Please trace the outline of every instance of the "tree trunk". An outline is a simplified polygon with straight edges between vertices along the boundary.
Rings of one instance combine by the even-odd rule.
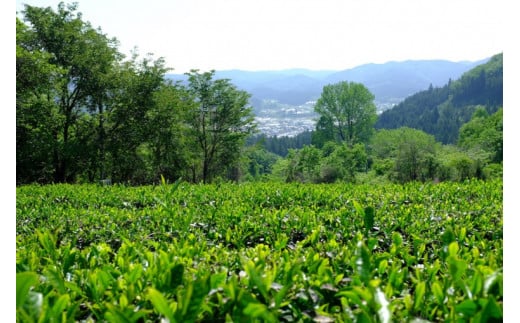
[[[99,119],[98,136],[99,154],[100,180],[104,180],[106,176],[105,171],[105,136],[106,138],[104,127],[104,117],[103,115],[104,111],[102,103],[98,102]]]

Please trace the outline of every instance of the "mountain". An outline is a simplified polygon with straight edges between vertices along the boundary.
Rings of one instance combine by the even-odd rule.
[[[431,84],[436,87],[447,83],[449,79],[455,79],[459,77],[465,72],[487,60],[472,62],[453,62],[442,60],[410,60],[401,62],[390,62],[382,64],[367,64],[341,71],[315,71],[304,69],[293,69],[277,71],[248,71],[236,70],[216,71],[216,78],[228,78],[239,88],[252,94],[252,103],[256,108],[260,108],[259,104],[264,100],[277,100],[280,104],[300,105],[318,98],[321,94],[322,89],[325,85],[342,81],[350,81],[362,83],[375,95],[376,102],[383,103],[398,103],[408,96],[426,88]],[[176,80],[186,81],[186,75],[168,74],[168,78]]]
[[[392,102],[399,101],[414,93],[428,88],[430,84],[434,86],[440,86],[446,83],[451,79],[455,79],[461,76],[465,72],[478,65],[484,62],[485,60],[474,62],[453,62],[442,60],[421,60],[417,61],[410,60],[402,62],[390,62],[383,64],[368,64],[333,74],[327,78],[327,82],[334,83],[345,80],[353,81],[364,84],[376,97],[376,101],[383,102]]]
[[[293,136],[304,131],[314,129],[316,116],[313,110],[314,102],[320,97],[324,85],[345,81],[363,83],[375,96],[375,103],[379,112],[389,109],[409,96],[431,86],[441,86],[450,80],[457,79],[465,72],[487,60],[474,62],[454,62],[439,60],[410,60],[402,62],[390,62],[382,64],[367,64],[341,71],[297,69],[293,69],[274,71],[253,71],[233,70],[215,71],[215,77],[228,79],[241,90],[245,90],[252,95],[250,103],[257,118],[258,128],[261,132],[271,136]],[[187,82],[187,76],[183,74],[169,74],[165,77],[176,81]]]
[[[379,129],[393,129],[405,126],[422,130],[435,136],[436,140],[446,144],[452,144],[456,143],[460,126],[469,121],[478,104],[484,106],[490,114],[496,112],[503,104],[503,54],[497,54],[482,64],[478,65],[465,73],[459,78],[454,81],[448,81],[443,87],[435,87],[431,86],[427,89],[410,96],[390,110],[384,111],[379,117],[375,127]]]

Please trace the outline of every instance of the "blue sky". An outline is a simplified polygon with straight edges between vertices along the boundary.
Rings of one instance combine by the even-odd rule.
[[[120,51],[127,55],[135,45],[143,55],[150,52],[166,59],[167,64],[178,72],[185,72],[195,67],[202,70],[217,69],[269,70],[291,68],[330,69],[340,70],[368,63],[380,63],[413,59],[445,59],[454,61],[482,59],[503,51],[506,38],[500,31],[504,29],[504,7],[495,2],[474,0],[446,1],[369,0],[365,1],[307,0],[264,0],[260,1],[236,0],[211,1],[203,0],[173,0],[128,1],[118,0],[103,1],[95,0],[79,0],[79,11],[83,13],[83,19],[102,29],[104,33],[120,40]],[[24,3],[41,7],[51,6],[55,10],[60,0],[16,0],[16,10],[21,11]]]

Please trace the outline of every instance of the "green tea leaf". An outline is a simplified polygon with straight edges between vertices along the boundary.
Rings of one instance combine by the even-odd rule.
[[[176,322],[174,315],[174,313],[170,307],[169,306],[168,302],[164,296],[158,291],[153,288],[149,288],[148,290],[147,297],[152,303],[154,307],[157,312],[163,315],[169,320],[172,322]]]
[[[210,278],[210,285],[211,289],[216,289],[223,286],[225,284],[227,276],[227,272],[223,271],[223,272],[212,274]]]
[[[431,289],[434,296],[439,304],[443,304],[445,297],[443,290],[440,284],[436,281],[431,285]]]
[[[384,259],[379,262],[378,271],[379,275],[381,275],[386,272],[386,270],[388,267],[388,261],[385,259]]]
[[[244,308],[243,313],[248,316],[252,318],[258,319],[262,319],[266,322],[275,322],[277,321],[275,316],[271,313],[265,305],[260,303],[248,303],[246,307]]]
[[[64,312],[67,308],[69,306],[70,300],[70,296],[67,294],[63,295],[62,295],[57,299],[52,307],[52,311],[56,317],[61,316],[62,312]]]
[[[65,281],[61,271],[54,267],[49,267],[48,269],[44,271],[44,275],[53,286],[57,289],[60,294],[65,294],[66,292]]]
[[[160,175],[161,179],[161,185],[164,186],[166,185],[166,181],[163,175],[162,174]]]
[[[55,259],[56,255],[56,239],[50,232],[46,231],[42,232],[38,231],[36,231],[37,237],[38,235],[38,240],[45,251],[52,257],[49,258]]]
[[[362,241],[358,241],[357,245],[356,254],[356,269],[358,274],[361,278],[367,287],[371,278],[371,257],[370,252],[367,248]]]
[[[209,291],[209,286],[206,278],[199,278],[190,284],[188,287],[190,289],[189,298],[189,304],[182,309],[182,315],[183,313],[182,321],[189,322],[195,321],[201,310],[205,298]]]
[[[171,189],[170,194],[171,195],[173,195],[174,192],[177,191],[182,181],[182,177],[179,177],[175,182]]]
[[[488,295],[492,286],[496,283],[497,283],[499,279],[501,279],[502,276],[496,271],[495,271],[485,279],[484,286],[484,295]]]
[[[365,228],[367,232],[372,229],[372,228],[374,225],[375,209],[371,206],[367,206],[364,210],[364,222]]]
[[[489,297],[486,305],[482,311],[481,316],[482,314],[481,321],[482,322],[492,321],[492,318],[496,320],[502,319],[503,315],[502,310],[497,303],[494,298],[490,297]]]
[[[480,273],[476,273],[473,277],[471,281],[471,291],[473,295],[479,295],[483,289],[483,279],[481,274]]]
[[[362,206],[355,200],[351,201],[353,202],[354,207],[359,215],[364,216],[365,214],[364,215],[364,210]]]
[[[33,272],[24,272],[16,274],[16,308],[21,307],[25,302],[28,296],[30,289],[38,284],[39,278],[37,274]]]
[[[471,300],[468,299],[460,303],[455,306],[455,310],[457,313],[461,313],[468,317],[470,317],[474,315],[477,309],[477,304],[476,304]]]
[[[414,297],[414,308],[415,310],[419,310],[421,308],[426,290],[426,285],[424,281],[423,281],[421,282],[420,282],[416,285]]]
[[[373,321],[368,314],[364,311],[362,311],[356,315],[356,319],[355,322],[362,323],[373,323]]]
[[[403,241],[401,234],[398,232],[393,232],[392,235],[392,240],[395,245],[395,246],[400,247],[402,245]]]
[[[449,244],[448,251],[448,255],[452,257],[456,257],[458,253],[459,249],[458,243],[456,242],[452,242]]]
[[[449,256],[448,261],[448,266],[450,274],[453,280],[456,281],[460,280],[463,274],[466,269],[467,265],[465,261],[454,258]]]
[[[451,227],[447,227],[441,237],[444,245],[448,245],[452,242],[455,241],[455,235],[452,228]]]

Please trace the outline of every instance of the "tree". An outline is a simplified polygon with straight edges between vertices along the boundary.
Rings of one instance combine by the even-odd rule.
[[[437,177],[439,180],[462,181],[474,177],[479,177],[477,173],[479,163],[470,157],[466,152],[462,151],[459,147],[451,145],[443,145],[438,153],[439,166],[437,172]]]
[[[311,145],[308,145],[298,150],[291,150],[287,157],[290,161],[290,166],[289,173],[290,175],[287,179],[287,181],[314,182],[318,181],[320,168],[319,167],[321,160],[321,151],[317,148]]]
[[[242,155],[244,172],[247,173],[248,180],[260,180],[266,178],[266,176],[272,173],[272,167],[280,157],[280,156],[268,151],[263,147],[261,143],[257,143],[256,145],[243,148],[241,155]]]
[[[480,106],[475,111],[470,121],[465,124],[460,128],[459,133],[458,146],[478,157],[485,163],[500,163],[503,159],[503,109],[501,108],[493,114],[489,115],[484,107]]]
[[[355,182],[357,172],[365,172],[367,169],[367,157],[365,145],[359,143],[350,148],[346,143],[331,145],[329,141],[322,150],[324,157],[321,163],[320,172],[320,182],[334,182],[338,180],[343,180],[349,182]]]
[[[314,109],[320,116],[317,124],[316,133],[316,138],[321,136],[320,141],[324,142],[331,140],[346,142],[351,147],[357,143],[366,143],[372,134],[374,125],[377,119],[376,108],[373,102],[374,96],[363,84],[351,82],[340,82],[335,84],[325,86],[320,97],[317,102]]]
[[[392,130],[387,130],[383,129],[377,132],[372,139],[371,147],[375,161],[374,169],[387,169],[390,160],[393,164],[392,169],[393,173],[388,175],[401,182],[405,182],[418,180],[422,181],[434,178],[437,166],[436,154],[438,145],[433,137],[420,130],[404,127]]]
[[[166,179],[174,181],[181,177],[186,179],[190,178],[189,167],[190,158],[189,151],[189,147],[193,145],[193,140],[187,135],[188,129],[185,123],[186,113],[195,106],[193,101],[184,99],[188,96],[185,88],[176,84],[167,83],[161,85],[158,90],[154,92],[154,100],[155,104],[153,108],[147,111],[147,124],[148,142],[140,148],[143,153],[148,152],[148,163],[151,170],[151,176],[156,179],[160,178],[161,174]]]
[[[40,8],[26,5],[23,12],[25,20],[29,22],[29,27],[17,22],[17,44],[17,73],[23,74],[16,92],[24,93],[39,79],[27,77],[26,70],[33,64],[40,73],[35,74],[43,77],[47,82],[50,75],[52,86],[47,86],[44,92],[35,92],[32,100],[17,100],[17,118],[24,119],[35,109],[47,113],[48,118],[44,118],[37,127],[50,133],[51,140],[45,142],[46,147],[33,147],[33,149],[42,149],[52,155],[53,181],[58,182],[72,181],[77,173],[84,167],[77,163],[79,155],[85,151],[83,144],[88,135],[82,132],[91,128],[86,124],[90,122],[88,112],[103,105],[104,96],[102,94],[106,77],[119,55],[116,49],[117,42],[113,39],[109,39],[98,30],[93,29],[90,24],[82,21],[80,13],[75,13],[77,8],[76,4],[66,6],[61,2],[56,13],[50,8]],[[26,145],[23,140],[18,144]],[[26,172],[25,166],[20,171]],[[26,156],[21,156],[24,161]],[[27,151],[22,149],[22,153]]]
[[[139,60],[135,53],[131,60],[119,65],[113,75],[114,89],[111,93],[111,100],[106,111],[106,152],[108,159],[105,172],[110,175],[114,181],[129,181],[135,183],[149,182],[159,177],[156,166],[158,162],[155,157],[166,157],[159,150],[163,151],[159,146],[165,144],[162,140],[164,136],[163,130],[166,122],[173,122],[172,116],[166,115],[177,112],[175,108],[179,100],[164,89],[165,84],[164,75],[168,70],[162,57],[154,60],[151,55]],[[170,105],[165,106],[164,100],[170,100]],[[154,158],[149,154],[155,153]]]
[[[385,111],[380,115],[375,125],[376,129],[395,129],[404,126],[424,131],[435,136],[436,140],[444,144],[456,144],[460,127],[471,119],[476,107],[480,105],[485,107],[488,113],[494,113],[502,106],[503,98],[503,64],[502,54],[493,56],[487,63],[478,66],[465,73],[457,80],[453,81],[449,80],[447,84],[442,87],[425,90],[410,96],[393,108]]]
[[[149,182],[164,170],[164,164],[172,161],[172,153],[164,153],[164,149],[170,149],[173,145],[165,143],[167,135],[179,135],[174,130],[164,131],[166,122],[181,122],[170,116],[178,110],[167,108],[159,97],[164,96],[173,104],[182,105],[164,91],[156,95],[165,83],[164,74],[168,71],[162,58],[154,60],[151,54],[140,61],[135,51],[129,60],[124,61],[124,56],[117,51],[117,40],[108,38],[102,32],[81,19],[81,13],[76,13],[77,5],[65,5],[60,3],[56,12],[49,8],[26,6],[23,12],[27,25],[17,19],[17,182],[55,182],[92,181],[108,177],[116,181],[129,181],[135,183]],[[155,126],[160,124],[161,128],[156,132]],[[172,163],[173,168],[180,164]]]
[[[188,92],[195,101],[194,107],[188,112],[187,121],[190,128],[189,132],[195,141],[192,152],[192,181],[201,180],[205,183],[209,182],[217,175],[226,176],[228,171],[232,170],[238,160],[240,149],[248,135],[254,132],[256,126],[254,122],[254,116],[252,112],[252,107],[248,106],[248,101],[250,96],[247,92],[239,90],[226,79],[213,80],[214,71],[201,73],[193,69],[188,75],[189,77]]]
[[[21,21],[17,17],[16,24],[16,166],[16,173],[17,183],[32,182],[51,182],[53,178],[53,156],[52,151],[55,143],[53,134],[59,120],[57,104],[53,101],[53,94],[56,90],[55,85],[56,79],[63,71],[57,66],[49,62],[51,57],[49,53],[38,49],[36,35]]]

